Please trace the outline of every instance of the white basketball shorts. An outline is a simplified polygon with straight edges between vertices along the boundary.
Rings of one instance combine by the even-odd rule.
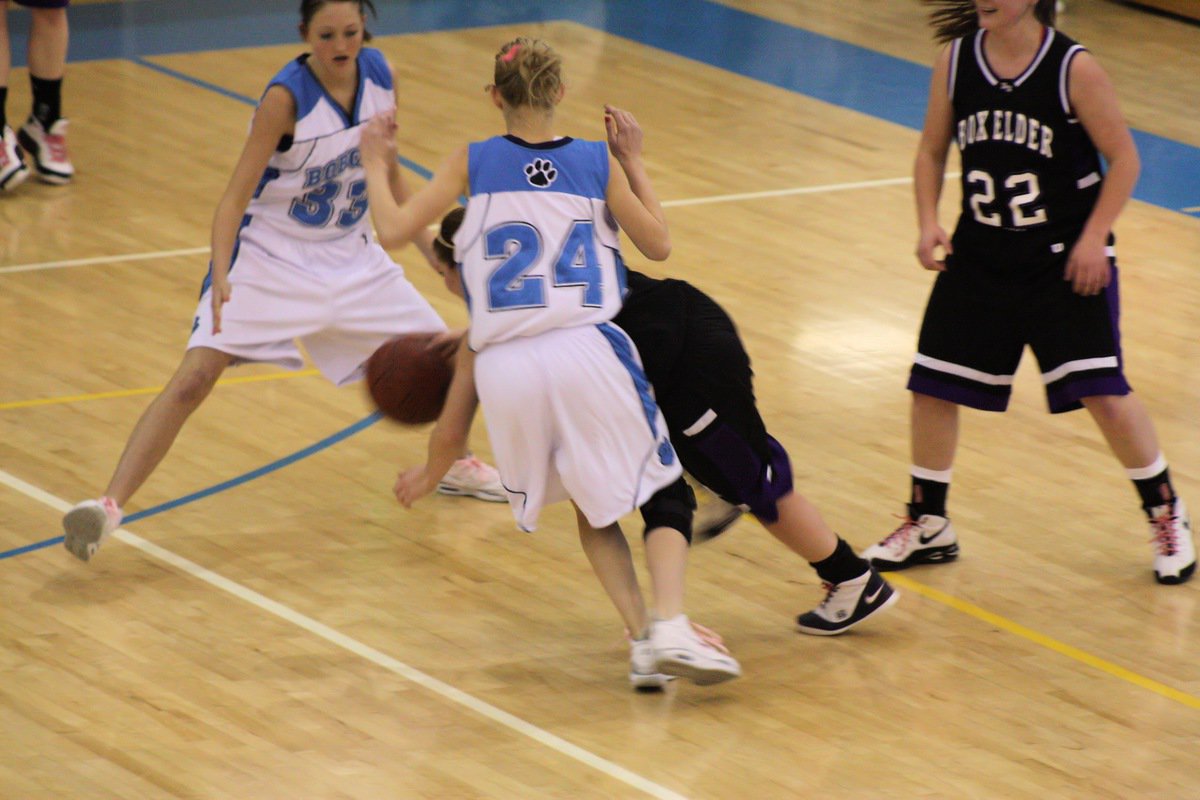
[[[682,471],[668,438],[666,424],[652,396],[635,347],[621,329],[608,323],[556,330],[490,345],[477,354],[475,364],[477,388],[494,454],[517,524],[525,531],[535,530],[541,507],[570,497],[594,527],[605,527],[644,503],[657,491],[680,477]]]
[[[315,366],[331,381],[339,386],[361,378],[365,361],[386,339],[402,333],[446,330],[445,323],[380,246],[358,234],[330,242],[305,242],[263,229],[247,228],[242,230],[230,275],[231,298],[222,308],[221,333],[212,335],[211,289],[207,280],[196,311],[188,348],[209,347],[235,356],[234,364],[253,362],[273,363],[290,370],[300,369],[305,364],[296,340],[300,340]]]

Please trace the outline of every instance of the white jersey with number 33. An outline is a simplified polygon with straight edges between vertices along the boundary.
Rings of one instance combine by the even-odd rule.
[[[470,144],[468,158],[470,201],[454,242],[470,310],[470,346],[477,351],[488,345],[556,329],[601,323],[610,320],[621,307],[626,273],[619,252],[618,230],[605,202],[610,163],[605,143],[565,138],[533,146],[510,135]]]
[[[312,241],[326,241],[352,235],[374,241],[367,210],[366,182],[359,149],[362,127],[373,116],[395,110],[395,101],[391,72],[381,51],[363,47],[358,57],[358,85],[353,113],[348,115],[320,84],[303,56],[289,63],[267,86],[281,85],[293,95],[297,108],[293,141],[287,149],[273,154],[245,217],[244,226],[267,227],[288,237]]]

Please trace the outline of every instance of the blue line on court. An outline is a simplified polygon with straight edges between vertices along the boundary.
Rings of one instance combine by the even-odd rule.
[[[287,466],[327,448],[378,422],[382,416],[376,412],[361,420],[303,449],[244,474],[190,494],[126,516],[122,522],[123,526],[191,503],[232,488]],[[63,537],[59,536],[32,544],[0,552],[0,560],[9,558],[55,545],[63,541]]]

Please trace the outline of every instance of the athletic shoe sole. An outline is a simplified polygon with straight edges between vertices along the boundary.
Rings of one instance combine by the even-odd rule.
[[[740,670],[732,671],[728,668],[724,668],[716,666],[707,666],[697,663],[688,651],[668,651],[657,659],[657,668],[661,673],[687,679],[698,685],[711,685],[734,679],[740,676]]]
[[[477,490],[467,489],[452,485],[446,484],[439,484],[436,490],[438,493],[449,496],[464,496],[491,502],[507,502],[508,498],[505,494],[499,494],[481,489]]]
[[[1187,582],[1192,576],[1195,571],[1196,565],[1194,561],[1192,564],[1182,569],[1178,575],[1161,575],[1156,572],[1155,577],[1158,583],[1164,585],[1178,585]]]
[[[71,509],[63,518],[64,532],[64,546],[75,557],[85,562],[97,551],[99,542],[102,537],[104,527],[107,522],[107,515],[102,507],[94,505]]]
[[[0,185],[0,191],[8,192],[15,189],[26,181],[31,173],[27,167],[13,171]]]
[[[946,546],[923,549],[915,552],[902,562],[894,562],[877,559],[870,559],[870,563],[878,572],[897,571],[924,564],[935,564],[946,563],[956,560],[959,554],[959,547],[957,543]]]

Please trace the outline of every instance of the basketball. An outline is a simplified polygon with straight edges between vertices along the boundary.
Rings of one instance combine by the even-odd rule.
[[[366,365],[366,383],[370,397],[378,410],[388,418],[406,425],[419,425],[435,421],[442,410],[453,373],[453,353],[448,357],[431,345],[436,333],[418,333],[397,336],[382,344],[369,358]]]

